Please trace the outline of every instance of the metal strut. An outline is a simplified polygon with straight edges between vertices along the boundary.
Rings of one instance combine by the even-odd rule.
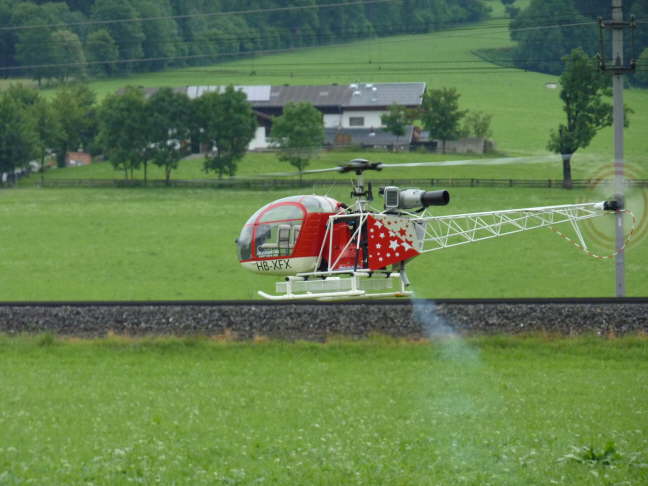
[[[605,202],[594,203],[576,204],[483,212],[444,216],[436,216],[420,217],[414,219],[424,231],[420,253],[425,253],[446,248],[503,236],[533,229],[552,226],[557,224],[569,222],[575,228],[578,238],[582,241],[582,236],[577,227],[577,222],[608,214]]]

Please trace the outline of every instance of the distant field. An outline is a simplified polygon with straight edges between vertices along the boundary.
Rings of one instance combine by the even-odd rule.
[[[91,85],[102,95],[113,92],[126,84],[146,86],[166,86],[236,84],[321,84],[363,82],[390,82],[423,81],[431,88],[454,85],[461,94],[461,107],[493,113],[493,137],[499,149],[508,153],[534,154],[545,151],[550,129],[557,127],[563,116],[558,90],[545,88],[547,81],[556,81],[558,77],[513,69],[503,69],[484,61],[474,54],[473,50],[511,46],[507,24],[501,20],[492,20],[464,29],[443,31],[422,35],[379,38],[336,46],[315,48],[219,64],[212,67],[189,68],[121,79],[96,82]],[[625,131],[627,160],[639,164],[648,164],[648,90],[632,89],[625,92],[625,103],[634,109],[630,127]],[[605,128],[584,152],[613,159],[613,131]]]
[[[504,69],[481,59],[473,51],[480,49],[493,49],[512,46],[500,1],[492,1],[493,20],[465,27],[420,35],[398,36],[372,39],[340,45],[305,49],[204,66],[138,75],[122,78],[93,81],[90,85],[102,97],[128,84],[149,87],[197,85],[252,84],[321,84],[361,82],[390,82],[423,81],[431,88],[454,86],[461,94],[461,107],[473,110],[481,110],[493,114],[493,136],[499,150],[510,155],[545,153],[550,129],[557,127],[563,116],[558,90],[545,88],[547,81],[556,81],[558,77],[513,69]],[[625,103],[635,111],[631,118],[631,125],[625,132],[626,159],[637,165],[648,166],[648,89],[630,89],[625,91]],[[580,152],[610,161],[613,156],[613,135],[611,129],[605,129],[597,135],[590,147]]]
[[[234,241],[248,217],[265,203],[299,191],[264,191],[165,189],[73,189],[47,190],[33,188],[0,191],[0,276],[0,300],[49,300],[243,299],[256,298],[256,290],[273,291],[275,279],[250,273],[239,267]],[[416,259],[407,267],[418,297],[525,297],[614,296],[614,263],[588,257],[548,230],[543,229],[433,253]],[[479,189],[451,189],[452,204],[435,212],[440,214],[535,206],[605,199],[609,195],[589,191],[539,190],[523,188]],[[639,238],[626,254],[628,295],[648,296],[648,246]],[[316,188],[315,192],[348,201],[349,183]],[[607,235],[612,235],[612,217],[599,229]],[[631,201],[641,215],[643,195]],[[608,249],[595,245],[596,250],[608,254],[613,243],[607,242]]]
[[[645,419],[648,342],[645,338],[549,340],[538,338],[489,338],[411,343],[377,338],[359,342],[238,344],[202,339],[59,341],[47,335],[34,338],[0,338],[0,483],[5,484],[252,484],[464,485],[535,486],[645,485],[648,481],[648,423]]]

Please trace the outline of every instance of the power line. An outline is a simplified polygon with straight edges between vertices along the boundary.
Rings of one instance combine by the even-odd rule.
[[[419,27],[411,27],[410,24],[393,24],[372,24],[372,28],[373,32],[359,32],[355,29],[351,27],[337,30],[328,34],[322,33],[316,33],[310,34],[306,37],[310,39],[316,38],[321,39],[339,38],[341,33],[347,38],[371,38],[371,34],[380,39],[387,37],[380,34],[385,29],[395,29],[390,35],[417,34],[430,34],[441,30],[436,30],[432,31],[425,29],[425,26]],[[227,35],[219,38],[218,41],[248,41],[263,40],[268,37],[262,31],[255,34],[241,35]],[[179,37],[169,39],[159,40],[149,44],[155,45],[166,44],[179,44],[208,43],[214,41],[206,40],[183,40]],[[69,41],[62,40],[44,41],[40,41],[21,42],[20,45],[31,46],[42,46],[56,44],[69,44]],[[119,42],[119,46],[142,44],[146,44],[146,41],[136,40],[137,41]],[[275,32],[282,32],[293,34],[292,30],[288,28],[275,28]],[[453,22],[453,23],[438,24],[443,27],[461,25]],[[448,31],[461,30],[457,28]]]
[[[53,63],[22,66],[8,66],[0,67],[0,71],[13,71],[62,67],[66,67],[111,64],[128,64],[150,62],[187,60],[213,57],[211,58],[248,55],[271,54],[286,52],[292,52],[306,48],[323,47],[333,47],[337,45],[347,45],[345,44],[331,44],[316,46],[308,46],[293,48],[262,50],[239,51],[232,53],[215,53],[191,55],[147,57],[143,58],[112,60],[91,61],[71,63]],[[536,30],[560,27],[570,27],[591,24],[595,22],[587,22],[585,23],[577,23],[557,25],[538,26],[520,29],[521,30]],[[457,31],[474,30],[480,29],[478,26],[452,29],[445,32],[450,34]],[[223,38],[224,41],[231,40],[244,40],[257,39],[257,37]],[[403,40],[385,40],[385,38],[379,38],[383,43],[388,42],[399,42],[410,41],[409,39]],[[207,41],[185,41],[185,43],[203,42]],[[488,29],[488,26],[484,26],[483,29]],[[438,31],[429,33],[429,34],[438,33]]]
[[[37,64],[33,65],[0,67],[0,71],[15,71],[41,69],[46,69],[81,66],[130,64],[150,62],[171,61],[225,57],[256,56],[260,54],[271,54],[295,52],[302,48],[287,48],[282,49],[247,51],[243,53],[239,52],[201,54],[191,55],[150,57],[131,59],[106,60],[64,63]],[[343,62],[331,62],[283,63],[279,64],[273,63],[273,66],[296,66],[301,67],[305,66],[358,65],[372,65],[377,67],[374,71],[385,71],[380,66],[392,64],[396,65],[413,64],[419,65],[461,63],[473,63],[492,62],[479,59],[471,59],[469,60],[435,61],[415,61],[381,60],[362,62],[355,61]],[[551,59],[519,59],[515,58],[510,61],[525,61],[561,62],[561,60]],[[213,70],[203,70],[208,73]]]
[[[0,31],[10,31],[49,28],[48,29],[61,27],[95,25],[105,25],[123,23],[130,23],[165,20],[177,20],[201,17],[229,16],[273,13],[291,11],[297,11],[313,9],[334,8],[349,6],[388,3],[394,2],[398,0],[355,0],[339,3],[333,3],[318,5],[311,5],[284,7],[276,7],[265,9],[252,9],[236,11],[220,12],[212,12],[163,16],[159,16],[140,18],[129,18],[110,20],[91,20],[76,22],[53,24],[40,24],[20,26],[14,26],[0,27]]]

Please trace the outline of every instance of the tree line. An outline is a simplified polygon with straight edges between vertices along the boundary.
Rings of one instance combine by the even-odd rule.
[[[141,88],[127,87],[122,92],[107,96],[99,105],[94,94],[86,85],[70,84],[60,87],[51,101],[41,96],[37,90],[14,84],[0,95],[0,125],[4,127],[0,132],[0,172],[11,173],[37,160],[41,174],[45,172],[50,157],[54,157],[58,167],[66,167],[68,152],[80,149],[106,157],[116,170],[121,170],[126,177],[132,177],[135,170],[143,168],[146,177],[149,162],[162,167],[168,183],[172,171],[177,168],[180,160],[190,154],[196,146],[203,145],[206,149],[204,168],[206,172],[216,172],[219,176],[235,174],[238,161],[244,156],[256,130],[256,118],[244,93],[229,86],[222,92],[211,92],[193,100],[183,93],[164,87],[148,98]]]
[[[371,0],[264,0],[71,0],[57,2],[0,0],[0,75],[7,77],[19,75],[33,77],[36,81],[76,79],[86,76],[113,76],[133,72],[159,71],[165,68],[206,64],[250,52],[319,45],[368,37],[410,32],[427,32],[448,24],[480,20],[489,14],[483,0],[401,0],[386,2]]]
[[[601,39],[597,19],[611,20],[611,0],[532,0],[525,9],[521,9],[515,6],[515,0],[501,0],[509,13],[513,18],[510,24],[510,38],[518,43],[512,52],[513,64],[520,68],[552,74],[560,74],[563,69],[563,58],[571,53],[573,49],[580,48],[591,57],[599,52]],[[631,77],[637,84],[648,86],[648,23],[648,3],[644,0],[624,0],[624,19],[629,21],[631,14],[645,22],[637,22],[634,32],[626,29],[624,44],[626,62],[633,58],[639,60],[637,73]],[[611,38],[609,32],[603,32],[603,47],[607,57],[610,58]]]
[[[11,86],[0,95],[0,125],[7,128],[0,131],[0,173],[14,171],[36,161],[42,176],[52,158],[58,167],[66,167],[68,152],[80,150],[102,155],[127,178],[133,176],[134,171],[143,168],[145,181],[151,163],[163,168],[167,183],[181,160],[192,153],[205,152],[204,167],[206,172],[216,172],[219,177],[236,175],[238,162],[244,157],[257,129],[257,118],[244,93],[230,86],[223,90],[206,93],[195,99],[169,88],[162,88],[148,97],[142,88],[128,87],[97,102],[94,92],[83,84],[68,84],[61,86],[51,100],[44,98],[37,90],[19,84]],[[427,90],[420,109],[409,109],[394,103],[382,118],[386,130],[398,136],[403,135],[407,125],[421,123],[431,137],[445,141],[471,135],[489,137],[491,116],[484,113],[458,109],[459,94],[453,87]],[[288,103],[281,116],[275,117],[269,139],[276,149],[278,159],[290,163],[301,173],[324,144],[324,130],[322,114],[311,103]]]
[[[244,156],[257,128],[256,116],[244,93],[231,86],[222,91],[209,92],[193,100],[184,93],[163,87],[148,98],[142,88],[128,87],[122,92],[109,95],[97,106],[94,93],[84,84],[63,85],[49,102],[36,89],[12,84],[0,97],[0,172],[12,172],[37,158],[43,174],[47,155],[54,154],[60,168],[65,166],[67,153],[80,147],[91,152],[104,154],[127,177],[143,165],[145,181],[149,162],[163,167],[167,182],[181,160],[201,145],[205,148],[204,170],[218,173],[219,177],[235,175],[238,163]],[[564,58],[565,68],[561,76],[561,97],[566,120],[550,133],[547,149],[562,155],[564,186],[571,189],[571,158],[578,149],[587,147],[598,131],[612,123],[612,105],[606,100],[610,95],[609,78],[595,67],[593,61],[584,50],[577,48]],[[441,140],[444,152],[446,141],[469,135],[490,137],[491,114],[459,109],[459,94],[455,88],[427,89],[419,109],[411,109],[395,104],[381,117],[386,130],[397,136],[403,135],[405,126],[419,121],[432,137]],[[274,118],[270,140],[278,149],[278,157],[303,172],[314,154],[322,148],[324,127],[321,113],[309,103],[289,103],[281,116]],[[625,125],[632,110],[626,107]]]

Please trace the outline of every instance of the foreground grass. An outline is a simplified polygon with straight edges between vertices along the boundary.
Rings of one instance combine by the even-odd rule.
[[[570,485],[645,484],[648,479],[648,425],[645,415],[648,344],[645,338],[556,340],[508,338],[454,339],[417,343],[376,339],[358,342],[237,344],[201,339],[62,341],[45,336],[35,338],[0,338],[0,484],[155,484],[372,484]],[[604,456],[602,451],[610,443],[615,453]]]
[[[273,292],[275,279],[245,271],[238,264],[234,241],[248,217],[264,204],[297,191],[268,191],[132,189],[78,189],[62,190],[21,189],[0,192],[0,300],[76,300],[219,299],[255,299],[257,290]],[[587,257],[547,229],[543,229],[436,252],[418,258],[407,267],[417,296],[433,298],[609,296],[614,295],[614,262]],[[433,211],[440,214],[547,205],[603,199],[609,195],[590,191],[538,190],[521,188],[483,189],[458,188],[452,190],[451,205]],[[626,253],[628,296],[648,296],[648,247],[639,236]],[[346,200],[350,189],[346,183],[316,188],[315,192]],[[611,216],[587,231],[599,230],[605,235],[613,235]],[[629,199],[629,203],[642,217],[644,195],[640,194],[637,200]],[[604,255],[615,243],[609,242],[592,247]]]

